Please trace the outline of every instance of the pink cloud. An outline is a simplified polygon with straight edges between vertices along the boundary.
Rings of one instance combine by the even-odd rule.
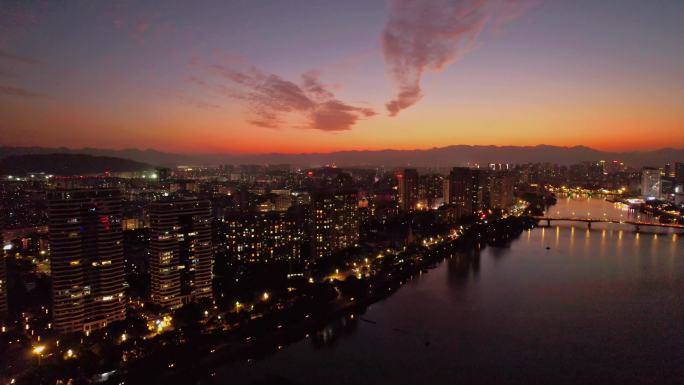
[[[397,84],[398,90],[397,95],[385,105],[391,116],[395,116],[402,110],[412,106],[422,98],[421,79],[426,71],[440,71],[448,65],[454,63],[474,46],[480,34],[487,25],[496,25],[510,20],[519,15],[527,2],[520,0],[389,0],[389,17],[381,37],[383,53],[390,72]]]
[[[255,117],[247,121],[255,126],[272,128],[301,127],[325,131],[341,131],[350,129],[360,120],[377,114],[370,108],[353,106],[340,101],[328,87],[320,81],[319,74],[315,71],[304,73],[299,82],[290,81],[274,74],[265,73],[253,67],[245,70],[238,70],[228,66],[212,65],[209,72],[224,82],[210,82],[197,78],[191,78],[194,83],[221,95],[245,102]],[[298,123],[291,123],[293,117]]]

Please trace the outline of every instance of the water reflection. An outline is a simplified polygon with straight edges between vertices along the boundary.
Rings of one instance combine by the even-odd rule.
[[[451,287],[465,287],[472,278],[474,280],[478,278],[480,267],[480,248],[468,253],[460,253],[447,260],[448,281]],[[498,248],[489,248],[493,251]],[[496,259],[502,257],[499,255]],[[500,248],[498,250],[506,250]]]
[[[332,348],[335,346],[339,339],[352,334],[356,331],[358,327],[359,317],[354,315],[350,315],[339,318],[332,322],[322,329],[310,336],[311,346],[317,349],[324,348]]]
[[[277,376],[295,383],[328,384],[552,384],[675,384],[684,379],[684,329],[679,327],[684,316],[684,244],[681,237],[670,229],[652,228],[637,234],[631,226],[616,224],[594,224],[590,230],[586,226],[559,222],[550,228],[540,228],[524,233],[507,248],[489,247],[454,256],[404,287],[387,299],[375,304],[354,320],[346,319],[337,320],[311,337],[263,360],[227,366],[220,372],[219,378],[239,383],[247,383]],[[629,214],[609,202],[592,199],[579,202],[560,200],[558,211],[570,210],[611,215]]]

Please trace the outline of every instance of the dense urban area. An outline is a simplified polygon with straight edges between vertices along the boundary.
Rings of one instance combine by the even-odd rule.
[[[470,164],[452,168],[339,168],[334,165],[314,168],[298,168],[287,165],[181,166],[138,172],[106,172],[96,175],[51,175],[39,172],[0,176],[0,219],[3,253],[0,263],[0,383],[151,383],[173,376],[178,379],[202,376],[211,379],[213,363],[273,352],[314,332],[332,318],[353,315],[397,290],[401,285],[455,251],[492,245],[503,245],[526,229],[544,224],[545,210],[557,197],[576,194],[598,196],[635,209],[652,222],[684,225],[684,163],[635,168],[618,161],[595,161],[572,165],[538,164]],[[601,220],[600,213],[576,213],[577,218]]]

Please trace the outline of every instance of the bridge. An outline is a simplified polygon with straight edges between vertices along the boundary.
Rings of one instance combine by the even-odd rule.
[[[684,224],[678,224],[650,222],[627,220],[618,220],[594,218],[568,217],[553,217],[535,216],[534,218],[541,222],[546,221],[546,226],[550,227],[552,221],[575,222],[581,222],[586,223],[588,228],[591,228],[592,223],[608,223],[634,225],[635,231],[639,232],[641,227],[655,227],[679,229],[684,230]]]

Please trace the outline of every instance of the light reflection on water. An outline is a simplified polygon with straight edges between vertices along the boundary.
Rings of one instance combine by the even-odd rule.
[[[435,269],[412,280],[390,298],[374,305],[351,321],[333,323],[324,330],[324,338],[304,340],[262,360],[230,365],[218,371],[220,379],[231,379],[239,383],[278,378],[292,384],[499,384],[551,383],[556,384],[605,384],[678,383],[684,375],[684,300],[684,245],[673,229],[652,228],[637,234],[630,225],[595,223],[590,231],[584,224],[559,223],[549,228],[539,228],[525,233],[508,248],[488,248],[448,259]],[[557,211],[605,213],[612,218],[624,212],[609,202],[593,199],[584,201],[560,200]]]

